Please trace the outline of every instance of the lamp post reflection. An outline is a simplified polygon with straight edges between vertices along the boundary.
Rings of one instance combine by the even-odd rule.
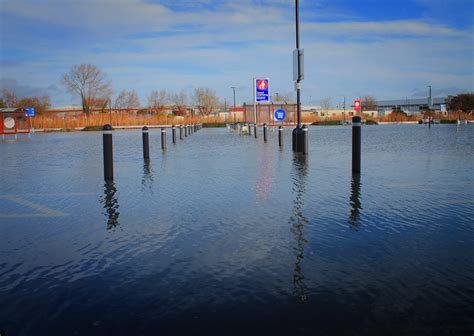
[[[104,185],[104,196],[102,199],[102,203],[104,204],[103,208],[106,210],[104,214],[107,218],[107,231],[116,228],[119,224],[118,220],[120,212],[118,211],[119,207],[118,201],[116,196],[117,190],[113,181],[107,181]]]
[[[296,257],[293,275],[293,293],[298,303],[307,303],[307,289],[301,263],[302,264],[304,257],[304,251],[307,241],[304,235],[304,228],[309,223],[303,213],[304,203],[304,198],[306,191],[306,185],[305,185],[307,173],[307,157],[305,156],[296,154],[294,157],[294,171],[292,175],[293,185],[292,191],[294,195],[293,208],[289,223],[291,226],[291,231],[295,239],[296,245],[294,249]]]
[[[359,218],[360,216],[360,211],[362,208],[360,200],[360,189],[361,185],[360,178],[360,174],[353,174],[351,182],[351,192],[350,201],[351,209],[350,214],[349,223],[352,229],[357,230],[360,226]]]

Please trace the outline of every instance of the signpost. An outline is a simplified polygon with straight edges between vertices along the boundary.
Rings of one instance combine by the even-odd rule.
[[[35,109],[32,107],[28,108],[26,108],[27,114],[27,116],[31,117],[35,117]]]
[[[304,53],[302,49],[300,49],[299,36],[299,4],[298,0],[295,0],[295,13],[296,35],[296,47],[293,53],[293,80],[295,83],[295,89],[297,93],[297,124],[296,128],[292,131],[292,147],[293,151],[303,153],[305,156],[308,152],[307,143],[308,143],[307,138],[308,134],[307,129],[308,128],[302,129],[301,124],[301,105],[300,94],[301,86],[300,82],[304,79],[304,67],[303,63],[304,59]]]
[[[253,89],[254,97],[254,122],[257,126],[258,125],[257,116],[257,111],[256,104],[262,102],[270,102],[269,97],[269,79],[267,78],[255,78],[253,79],[253,83],[254,91]]]
[[[355,99],[354,102],[354,110],[356,111],[360,111],[361,109],[361,103],[360,99]]]
[[[283,109],[279,109],[274,112],[274,116],[277,121],[284,121],[286,117],[286,111]]]
[[[265,79],[256,79],[256,102],[269,102],[269,79],[267,78]]]

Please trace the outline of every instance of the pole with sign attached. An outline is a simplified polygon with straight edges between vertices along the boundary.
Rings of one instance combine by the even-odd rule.
[[[254,78],[253,80],[254,108],[254,122],[257,128],[258,125],[257,108],[256,104],[262,102],[269,103],[269,79],[267,78]]]
[[[295,82],[295,88],[297,92],[297,125],[292,134],[292,145],[293,151],[300,152],[304,154],[308,152],[307,148],[304,148],[308,142],[306,138],[308,133],[307,131],[303,132],[301,125],[301,105],[300,92],[301,86],[300,81],[304,79],[304,50],[299,48],[299,7],[298,0],[295,0],[296,33],[296,48],[293,52],[293,79]]]
[[[355,99],[354,102],[354,109],[356,113],[357,116],[357,113],[362,114],[360,113],[361,109],[361,103],[360,99]]]

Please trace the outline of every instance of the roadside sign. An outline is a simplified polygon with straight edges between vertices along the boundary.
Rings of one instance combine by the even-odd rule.
[[[354,110],[356,110],[357,111],[361,109],[361,103],[359,99],[355,99],[357,100],[354,100]]]
[[[256,79],[255,86],[256,92],[255,99],[256,97],[256,102],[269,102],[269,79],[267,78],[265,79]]]
[[[304,49],[294,49],[293,54],[293,81],[299,81],[304,79]]]
[[[35,109],[32,107],[28,108],[26,108],[27,114],[28,116],[33,117],[35,116]]]
[[[275,119],[278,121],[283,121],[286,117],[286,111],[283,109],[279,109],[274,112]]]

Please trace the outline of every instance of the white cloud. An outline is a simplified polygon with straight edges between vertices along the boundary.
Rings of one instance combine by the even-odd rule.
[[[468,32],[458,30],[439,24],[425,22],[421,22],[413,20],[392,20],[390,21],[353,22],[337,22],[315,23],[308,23],[304,25],[304,29],[306,29],[310,32],[320,34],[355,36],[394,36],[392,35],[412,36],[467,36]]]
[[[79,63],[93,63],[104,69],[113,81],[116,90],[137,88],[143,99],[150,90],[164,88],[177,92],[184,87],[206,86],[214,89],[222,96],[231,97],[230,85],[247,87],[239,91],[242,100],[251,97],[251,78],[256,75],[264,75],[272,78],[272,92],[287,92],[293,89],[291,74],[291,53],[294,46],[294,19],[283,5],[291,5],[286,0],[275,4],[259,2],[249,6],[247,2],[228,2],[210,9],[202,2],[190,11],[174,11],[162,5],[137,0],[71,1],[48,0],[40,5],[35,1],[6,1],[3,11],[37,20],[39,12],[42,22],[53,22],[59,27],[76,28],[87,27],[89,43],[61,49],[45,39],[36,50],[40,55],[33,61],[23,61],[5,68],[2,76],[21,79],[37,86],[59,82],[59,78],[71,65]],[[344,93],[355,95],[371,93],[381,98],[396,98],[407,95],[414,88],[429,84],[439,87],[449,86],[473,89],[473,38],[469,29],[457,29],[441,24],[415,20],[393,20],[389,21],[358,22],[354,21],[303,23],[301,27],[302,46],[305,50],[305,63],[304,97],[325,97]],[[23,44],[16,47],[25,49],[29,47],[25,41],[42,38],[34,33],[21,37]]]

